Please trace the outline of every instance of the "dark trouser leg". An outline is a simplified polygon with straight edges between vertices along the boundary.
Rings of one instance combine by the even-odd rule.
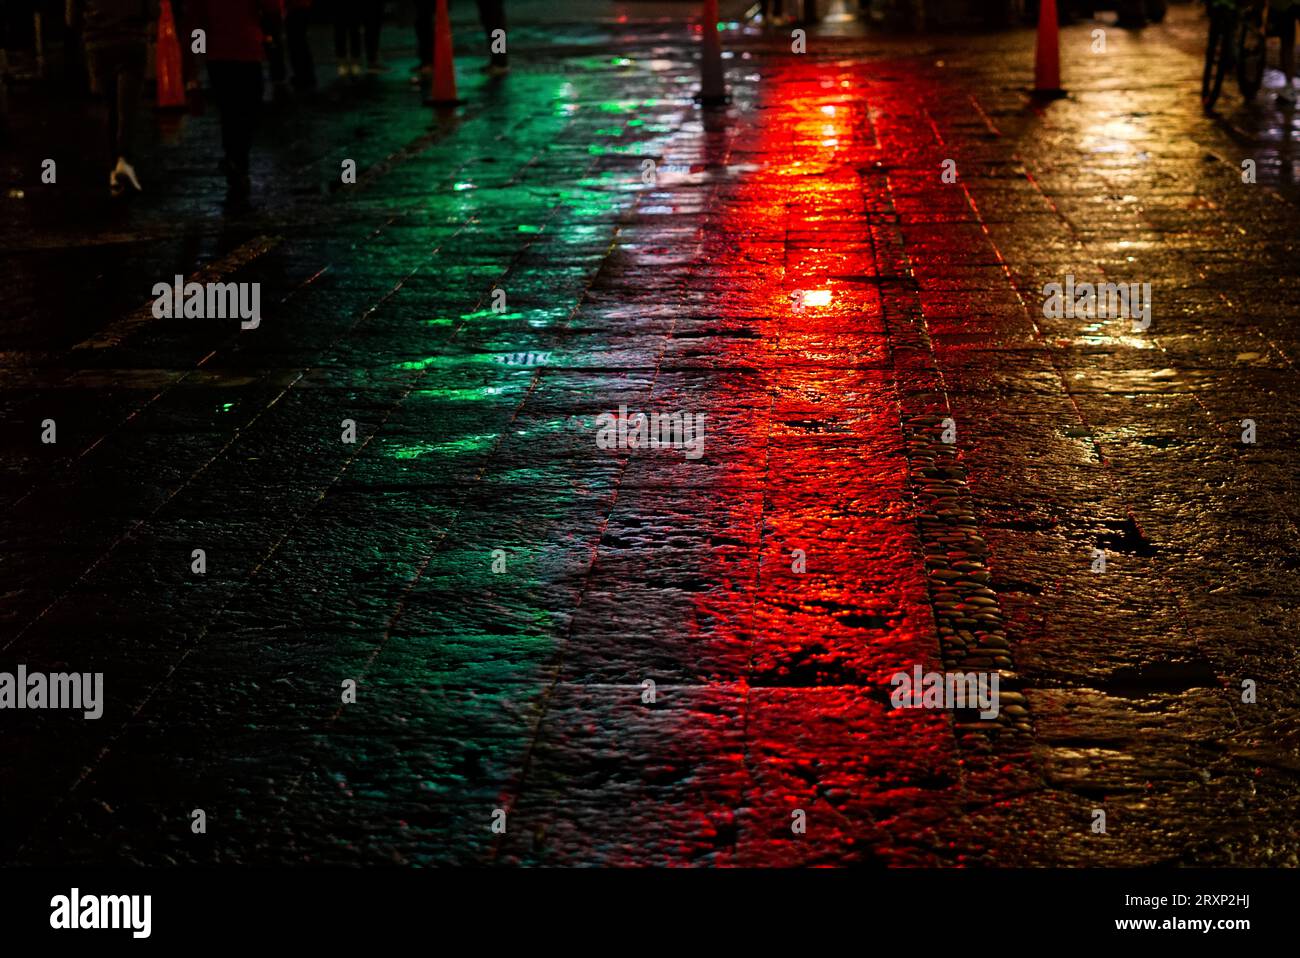
[[[264,45],[270,77],[273,84],[278,85],[284,83],[287,77],[284,34],[282,28],[274,34],[268,34],[269,40]]]
[[[359,0],[335,0],[336,4],[335,8],[334,29],[336,59],[343,60],[348,58],[359,59],[361,47],[361,27],[362,9]]]
[[[227,61],[209,61],[208,68],[221,120],[223,150],[229,168],[237,174],[247,174],[253,135],[261,108],[262,94],[262,68],[259,62]]]
[[[490,51],[493,40],[492,33],[497,30],[506,31],[506,20],[504,6],[504,0],[477,0],[480,17],[488,42]],[[495,65],[505,66],[508,62],[508,56],[506,52],[500,53],[491,53],[491,62]]]
[[[237,110],[233,133],[233,142],[237,155],[237,168],[244,172],[248,170],[253,138],[260,116],[262,101],[262,65],[255,62],[240,62],[238,66],[237,97]]]
[[[333,20],[334,46],[335,57],[339,60],[345,60],[347,56],[347,0],[335,0],[335,4]]]
[[[235,108],[234,82],[233,71],[235,64],[230,62],[209,60],[207,64],[212,90],[213,99],[217,107],[221,130],[221,137],[224,157],[227,167],[233,169],[233,148],[232,119]]]
[[[374,0],[370,0],[365,4],[364,15],[364,27],[366,59],[368,64],[373,66],[378,62],[380,33],[382,24],[383,4]]]
[[[120,157],[131,158],[140,97],[142,92],[147,52],[145,44],[125,44],[111,47],[98,48],[89,52],[89,69],[95,81],[96,88],[106,100],[108,117],[107,141],[110,164]]]
[[[416,0],[415,4],[416,12],[415,26],[417,41],[417,49],[420,65],[426,65],[431,64],[433,59],[433,30],[434,0]]]
[[[117,123],[115,148],[118,155],[132,161],[134,140],[147,60],[147,45],[142,43],[124,49],[117,76],[116,93],[116,103]]]
[[[96,49],[88,52],[88,68],[95,90],[106,99],[107,107],[107,151],[110,164],[115,162],[119,133],[117,66],[111,50]]]
[[[307,10],[295,9],[287,14],[285,28],[286,39],[294,86],[301,90],[315,89],[316,84],[315,68],[308,37],[309,15]]]
[[[82,37],[79,29],[70,26],[66,28],[64,45],[65,53],[65,74],[72,90],[79,94],[85,94],[88,82],[86,57]],[[0,26],[0,49],[4,49],[3,26]]]

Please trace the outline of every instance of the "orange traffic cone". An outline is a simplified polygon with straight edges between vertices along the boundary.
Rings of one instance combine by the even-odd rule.
[[[711,106],[722,104],[728,100],[723,72],[720,41],[717,28],[718,20],[718,0],[704,0],[702,17],[702,84],[700,93],[697,98],[702,105]]]
[[[1035,84],[1034,91],[1037,96],[1050,98],[1064,96],[1065,92],[1061,87],[1061,80],[1059,56],[1059,26],[1056,0],[1040,0],[1039,18],[1035,64]]]
[[[181,64],[181,52],[170,0],[161,0],[155,57],[156,61],[157,103],[158,108],[176,108],[186,106]]]
[[[457,95],[452,36],[447,4],[447,0],[437,0],[434,17],[433,78],[431,96],[427,102],[432,105],[443,106],[455,105],[460,102]]]

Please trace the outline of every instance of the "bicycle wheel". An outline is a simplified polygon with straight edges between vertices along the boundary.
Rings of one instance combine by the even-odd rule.
[[[1266,64],[1267,38],[1260,18],[1251,15],[1242,19],[1237,28],[1236,49],[1236,69],[1238,85],[1243,96],[1247,101],[1253,100],[1262,85]]]
[[[1212,111],[1219,97],[1234,43],[1234,33],[1231,22],[1222,15],[1214,15],[1211,19],[1202,80],[1201,96],[1203,108],[1206,112]]]

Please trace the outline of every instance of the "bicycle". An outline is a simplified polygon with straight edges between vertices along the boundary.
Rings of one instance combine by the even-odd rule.
[[[1209,0],[1210,28],[1203,73],[1201,97],[1204,110],[1210,113],[1218,101],[1224,80],[1229,70],[1234,69],[1238,88],[1248,102],[1255,97],[1262,85],[1265,70],[1269,0]]]

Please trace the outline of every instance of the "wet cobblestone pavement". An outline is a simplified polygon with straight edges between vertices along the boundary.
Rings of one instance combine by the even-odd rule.
[[[1297,529],[1296,118],[1267,101],[1200,114],[1200,20],[1177,6],[1164,26],[1108,33],[1108,53],[1091,54],[1090,21],[1062,31],[1067,101],[1030,103],[1033,32],[901,38],[827,27],[795,55],[788,34],[735,26],[723,32],[732,103],[720,112],[697,108],[696,38],[677,21],[521,27],[504,82],[463,74],[460,112],[435,116],[398,71],[275,113],[255,155],[256,206],[222,211],[212,117],[164,120],[141,201],[121,210],[75,184],[97,174],[49,117],[18,117],[4,160],[2,340],[4,601],[0,605],[0,669],[103,671],[104,717],[26,710],[6,713],[0,743],[0,861],[110,863],[1296,865],[1300,842]],[[916,667],[1000,672],[998,719],[890,707],[890,675]],[[263,322],[153,318],[151,288],[175,277],[261,284]],[[1152,284],[1152,323],[1044,317],[1043,287],[1067,279]],[[600,416],[620,410],[704,414],[703,450],[599,448]],[[58,188],[38,183],[44,155],[60,159]],[[357,184],[337,183],[342,160],[356,160]]]

